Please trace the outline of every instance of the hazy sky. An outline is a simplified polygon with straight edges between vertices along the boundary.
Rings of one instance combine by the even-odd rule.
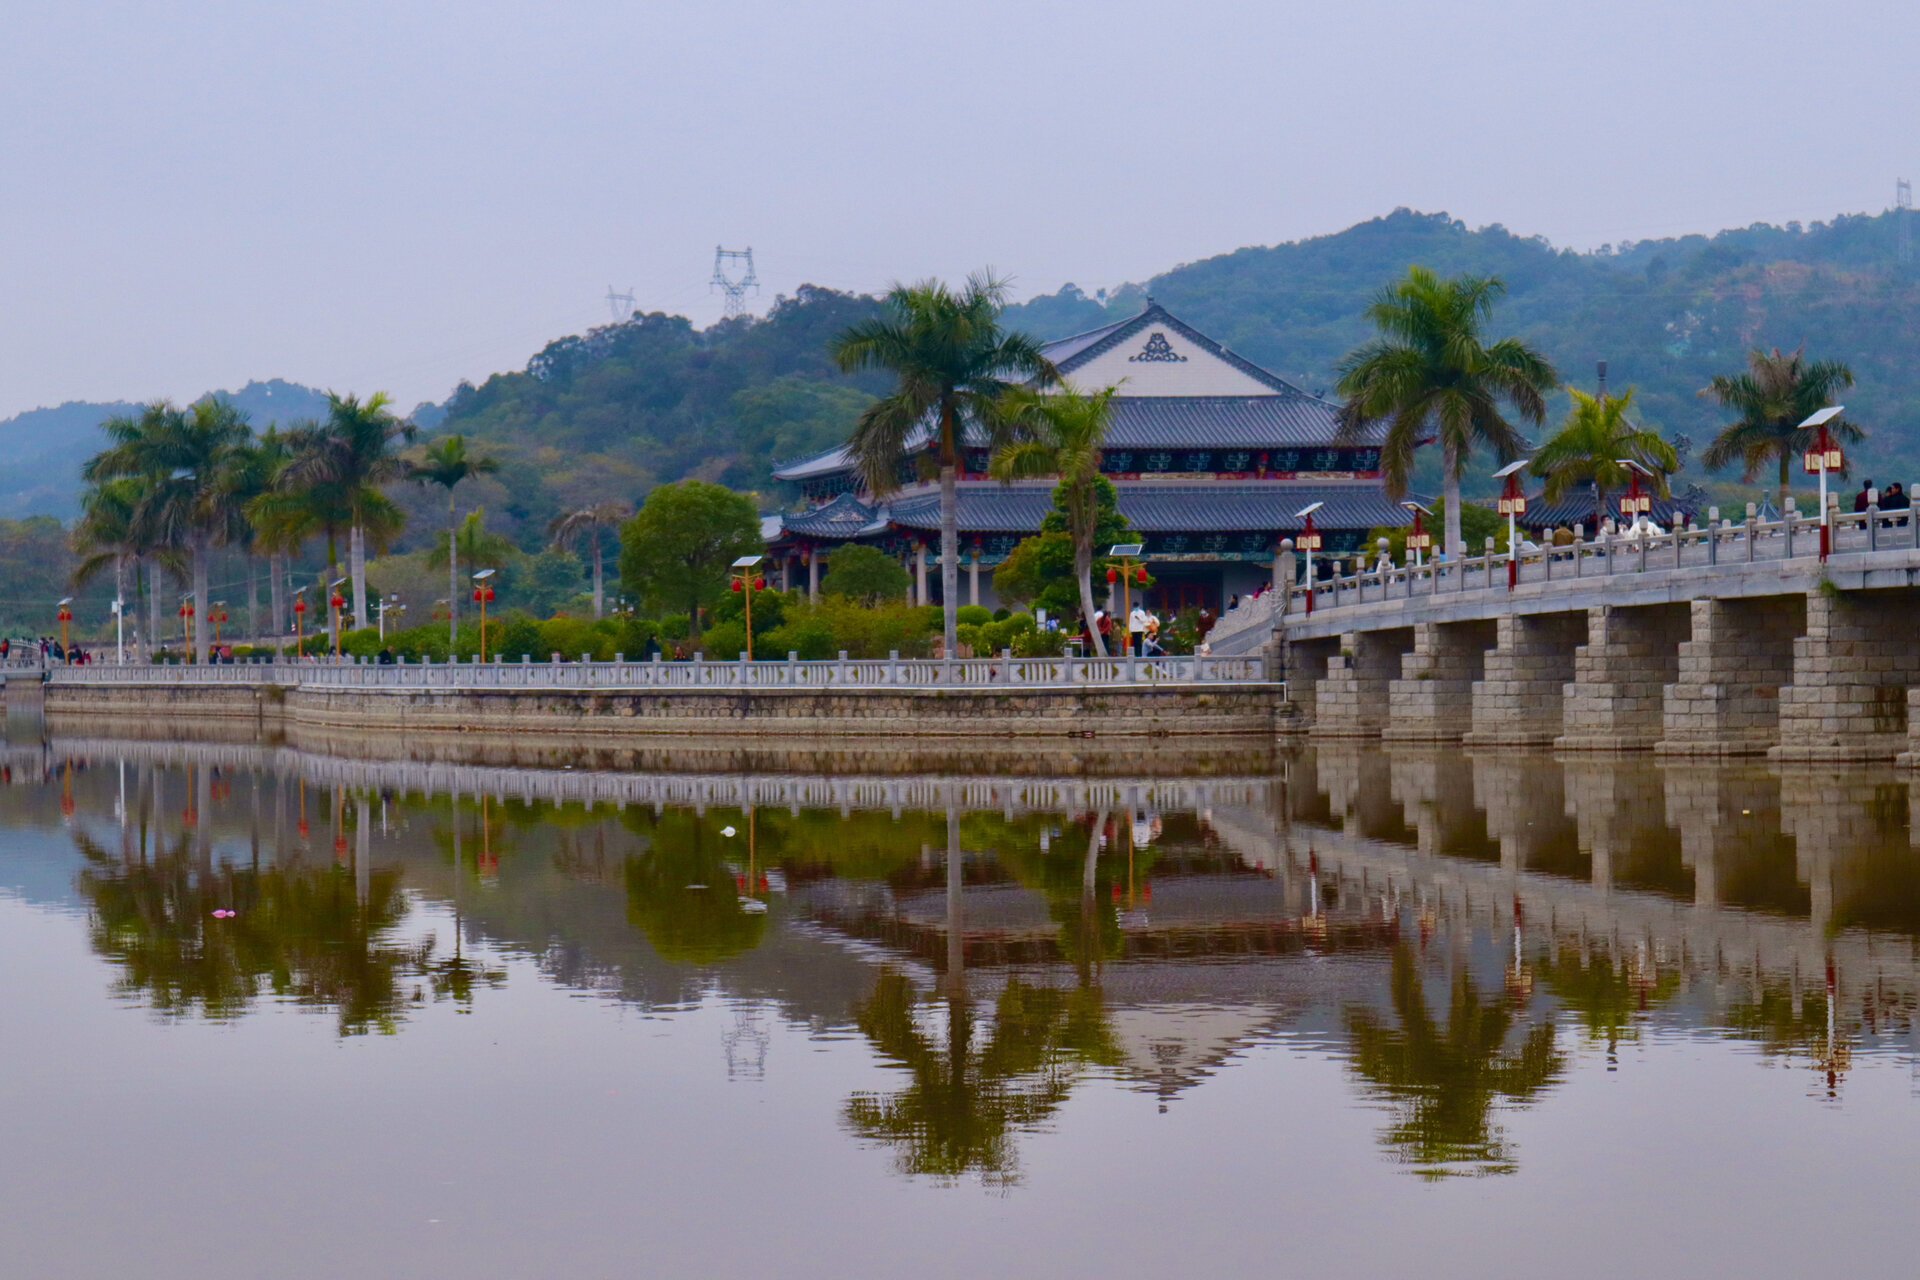
[[[1326,233],[1405,204],[1578,246],[1887,207],[1897,175],[1920,176],[1911,89],[1920,58],[1920,11],[1913,4],[1721,0],[1159,3],[504,3],[30,3],[0,2],[0,415],[69,399],[180,397],[274,375],[341,390],[390,389],[404,408],[525,360],[543,341],[607,318],[606,287],[635,287],[641,305],[712,320],[719,308],[707,285],[715,242],[755,248],[766,302],[805,281],[860,289],[992,263],[1028,293],[1117,283],[1234,248]]]

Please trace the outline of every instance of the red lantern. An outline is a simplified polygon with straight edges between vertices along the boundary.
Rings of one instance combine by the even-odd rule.
[[[766,581],[764,577],[756,577],[753,584],[755,590],[766,590]]]
[[[298,615],[303,615],[307,610],[307,605],[304,596],[298,596],[294,605],[294,612]]]
[[[70,608],[63,605],[60,609],[57,616],[57,620],[63,623],[71,622],[73,615]]]
[[[1136,570],[1136,582],[1140,585],[1145,586],[1148,581],[1148,574],[1143,565]]]
[[[1106,572],[1106,580],[1111,585],[1117,583],[1119,575],[1116,569],[1110,567]]]
[[[743,588],[741,579],[736,578],[731,581],[731,590],[735,593],[740,593]]]

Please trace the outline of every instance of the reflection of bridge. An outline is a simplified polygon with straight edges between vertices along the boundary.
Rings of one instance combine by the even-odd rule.
[[[1213,825],[1245,859],[1279,869],[1317,865],[1336,881],[1341,902],[1351,893],[1522,930],[1529,940],[1625,960],[1634,954],[1740,981],[1820,985],[1831,957],[1852,1007],[1912,1015],[1920,990],[1920,857],[1909,844],[1910,783],[1889,773],[1839,771],[1813,779],[1745,767],[1592,757],[1563,768],[1552,760],[1419,749],[1387,752],[1348,744],[1329,744],[1293,759],[1265,810],[1216,809]]]
[[[1203,811],[1219,804],[1257,804],[1270,785],[1267,778],[1141,779],[841,776],[798,774],[639,773],[524,768],[473,764],[356,759],[246,743],[160,742],[79,738],[54,741],[49,756],[138,761],[164,766],[192,764],[230,770],[274,772],[351,790],[427,795],[459,794],[589,806],[709,807],[916,811],[942,811],[950,807],[998,812],[1078,812],[1104,808]]]
[[[1920,647],[1910,642],[1920,612],[1920,519],[1872,512],[1838,517],[1832,559],[1821,560],[1817,527],[1797,519],[1636,539],[1608,539],[1421,568],[1352,575],[1319,592],[1310,616],[1295,601],[1282,629],[1291,697],[1310,730],[1321,735],[1494,744],[1555,744],[1568,749],[1652,749],[1679,754],[1772,753],[1790,759],[1891,759],[1908,749],[1910,690],[1920,689]]]

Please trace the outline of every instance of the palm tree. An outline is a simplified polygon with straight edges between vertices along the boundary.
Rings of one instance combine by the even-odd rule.
[[[968,426],[986,431],[997,446],[1006,434],[997,402],[1014,381],[1052,382],[1059,375],[1033,339],[1001,329],[1000,316],[1007,294],[1006,283],[987,273],[973,275],[958,293],[939,281],[895,285],[884,300],[885,314],[850,327],[831,344],[830,355],[844,372],[880,368],[897,376],[896,390],[863,410],[847,446],[872,494],[880,497],[897,489],[903,464],[915,453],[930,452],[937,461],[940,485],[942,584],[945,653],[957,652],[958,563],[957,474],[963,462],[963,432]]]
[[[96,483],[82,496],[82,513],[72,532],[73,549],[81,558],[73,574],[73,585],[78,590],[110,568],[114,573],[116,597],[125,611],[127,569],[134,568],[136,595],[146,594],[139,578],[138,568],[152,557],[155,565],[179,577],[183,568],[182,558],[175,550],[153,544],[139,516],[145,493],[143,479],[129,477]],[[149,654],[157,636],[142,638],[139,625],[140,611],[134,608],[136,651]]]
[[[1591,396],[1570,387],[1574,406],[1559,431],[1542,444],[1531,460],[1532,473],[1545,478],[1545,497],[1554,502],[1580,486],[1591,485],[1595,497],[1594,524],[1596,531],[1607,512],[1606,495],[1629,484],[1631,471],[1621,460],[1632,460],[1653,473],[1653,484],[1660,497],[1668,494],[1668,478],[1679,466],[1677,451],[1656,432],[1636,426],[1628,417],[1635,396],[1632,388],[1620,396]]]
[[[1854,375],[1846,364],[1836,361],[1806,361],[1804,346],[1788,355],[1756,349],[1749,353],[1747,372],[1732,376],[1716,375],[1702,393],[1739,417],[1724,428],[1701,454],[1701,461],[1709,470],[1740,463],[1745,482],[1752,482],[1770,462],[1777,465],[1779,505],[1784,509],[1788,493],[1790,461],[1813,445],[1814,433],[1800,430],[1799,424],[1815,411],[1828,406],[1839,393],[1854,385]],[[1841,417],[1827,424],[1831,435],[1846,443],[1856,443],[1865,438],[1862,429]]]
[[[1491,447],[1504,462],[1523,450],[1525,441],[1500,410],[1503,400],[1527,423],[1544,422],[1546,393],[1558,385],[1558,375],[1544,356],[1518,338],[1487,342],[1482,329],[1506,287],[1498,278],[1463,276],[1444,280],[1429,269],[1413,266],[1405,279],[1384,289],[1365,313],[1382,336],[1355,349],[1339,364],[1337,390],[1348,401],[1342,412],[1341,437],[1350,441],[1377,424],[1385,423],[1381,463],[1389,495],[1397,500],[1408,491],[1417,446],[1437,438],[1442,448],[1446,551],[1451,558],[1461,554],[1459,482],[1475,445]]]
[[[499,566],[519,553],[509,538],[485,530],[485,508],[476,508],[467,515],[445,547],[437,546],[427,555],[427,568],[438,568],[447,563],[490,564]]]
[[[233,525],[232,500],[223,487],[223,477],[233,452],[251,437],[244,414],[225,401],[208,398],[183,411],[158,401],[136,416],[120,415],[102,424],[111,444],[87,463],[82,474],[90,483],[127,477],[144,481],[144,491],[134,517],[157,546],[184,546],[189,553],[196,614],[194,645],[196,661],[206,663],[212,643],[205,622],[208,611],[208,564],[210,549],[225,537]]]
[[[404,524],[404,514],[382,491],[382,486],[406,477],[408,470],[397,449],[415,430],[389,412],[390,398],[383,392],[366,398],[329,392],[329,415],[319,432],[306,436],[284,473],[295,487],[330,491],[332,505],[345,512],[345,527],[349,536],[349,571],[352,583],[354,626],[367,628],[366,547],[383,552]]]
[[[279,438],[286,455],[269,490],[255,499],[246,510],[260,544],[282,560],[297,554],[312,537],[323,537],[327,551],[327,582],[338,579],[338,536],[351,525],[351,513],[340,487],[321,479],[313,458],[328,448],[326,426],[311,419],[292,424]],[[284,619],[276,621],[276,630],[284,626]]]
[[[1093,543],[1097,526],[1102,452],[1112,419],[1111,401],[1116,388],[1110,387],[1088,396],[1069,390],[1050,395],[1023,389],[1007,396],[1004,417],[1017,426],[1020,437],[1006,444],[992,459],[991,473],[1005,484],[1017,479],[1053,475],[1060,477],[1055,498],[1066,514],[1083,614],[1098,657],[1107,656],[1098,629],[1091,624],[1096,612],[1092,583]]]
[[[632,515],[631,509],[620,502],[605,501],[582,508],[559,517],[552,522],[549,531],[553,546],[559,549],[570,549],[584,539],[590,543],[592,555],[594,618],[602,618],[604,604],[602,535],[605,530],[617,528]]]
[[[457,529],[454,489],[467,479],[499,471],[499,462],[491,456],[470,454],[465,436],[454,434],[440,438],[427,446],[422,460],[409,465],[409,475],[424,485],[437,484],[446,490],[448,510],[448,548],[450,644],[457,641],[459,588],[458,571],[459,559],[455,545]]]
[[[258,553],[267,549],[269,559],[270,597],[274,603],[270,610],[270,626],[276,635],[280,633],[282,620],[283,586],[277,571],[278,554],[270,550],[251,514],[253,504],[273,487],[290,454],[277,428],[270,427],[262,435],[234,450],[221,476],[228,526],[222,541],[241,550],[247,569],[247,627],[250,637],[259,637],[257,575]]]

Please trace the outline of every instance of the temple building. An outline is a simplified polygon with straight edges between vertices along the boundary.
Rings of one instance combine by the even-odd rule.
[[[1407,524],[1407,513],[1383,491],[1377,432],[1354,443],[1337,441],[1337,407],[1231,352],[1152,302],[1132,318],[1044,345],[1067,386],[1086,392],[1117,386],[1103,464],[1156,582],[1148,602],[1163,614],[1201,605],[1218,611],[1230,596],[1252,592],[1273,579],[1279,543],[1303,527],[1296,513],[1317,502],[1325,505],[1313,516],[1325,555],[1356,554],[1370,528]],[[849,453],[841,449],[776,468],[775,478],[799,487],[809,507],[768,521],[770,557],[786,583],[817,590],[822,571],[831,572],[832,548],[854,542],[874,545],[899,558],[912,571],[916,601],[939,602],[939,494],[937,484],[910,472],[900,490],[878,499],[867,493]],[[1003,484],[988,477],[985,441],[968,438],[958,499],[961,603],[995,604],[990,575],[1020,540],[1036,533],[1052,504],[1052,480]],[[930,430],[917,448],[932,450]]]

